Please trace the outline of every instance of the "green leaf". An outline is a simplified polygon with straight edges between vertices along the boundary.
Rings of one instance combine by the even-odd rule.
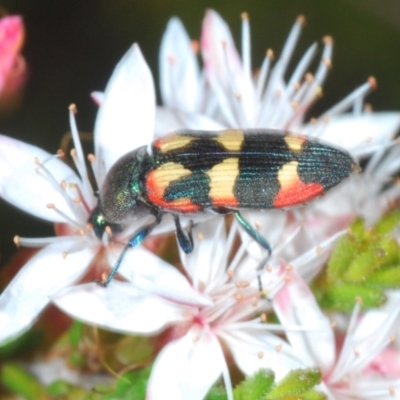
[[[362,241],[363,240],[367,237],[367,232],[365,228],[365,224],[363,220],[361,218],[357,218],[357,219],[353,221],[349,228],[349,232],[350,236],[358,241]]]
[[[118,380],[115,388],[112,392],[104,393],[101,398],[103,400],[145,400],[146,394],[147,383],[150,375],[150,368],[134,371],[129,372],[125,374]]]
[[[4,364],[1,370],[0,375],[0,379],[3,385],[12,392],[25,398],[29,400],[43,400],[47,399],[45,389],[33,376],[29,374],[20,367],[13,364]]]
[[[314,390],[312,390],[308,392],[303,394],[302,396],[303,396],[305,400],[326,400],[327,398],[327,397],[324,393]]]
[[[235,388],[234,393],[234,400],[259,400],[263,398],[270,390],[274,382],[275,377],[273,372],[269,370],[261,369],[252,376],[247,378]]]
[[[388,234],[392,232],[400,223],[400,209],[396,209],[386,214],[374,227],[374,231],[378,234]]]
[[[113,351],[114,356],[118,361],[124,365],[130,365],[143,362],[147,360],[151,357],[154,352],[154,339],[147,337],[143,337],[134,336],[130,337],[122,337],[119,342],[117,342]]]
[[[73,386],[69,383],[64,381],[58,380],[59,381],[55,381],[48,386],[47,388],[47,392],[50,396],[54,397],[58,397],[65,396],[68,394],[72,387]]]
[[[383,250],[374,248],[375,249],[369,249],[354,259],[350,264],[346,273],[343,274],[342,279],[347,282],[356,282],[365,281],[368,275],[374,271],[378,269],[386,262],[384,257],[386,253]]]
[[[21,336],[13,340],[8,342],[0,347],[0,360],[8,360],[12,358],[24,356],[36,349],[43,343],[44,337],[43,332],[36,329],[31,329]]]
[[[224,388],[220,386],[215,386],[211,388],[205,399],[206,400],[227,400],[227,396],[225,388]]]
[[[361,298],[363,307],[366,308],[371,308],[376,307],[384,303],[386,297],[383,289],[374,287],[371,287],[364,284],[358,284],[339,283],[329,286],[325,291],[325,295],[321,303],[323,307],[328,309],[346,312],[351,312],[353,309],[355,304],[356,298]]]
[[[74,321],[68,332],[68,339],[70,344],[75,346],[79,345],[80,341],[82,340],[83,332],[83,325],[82,323],[78,321]]]
[[[377,271],[369,276],[367,282],[373,285],[386,288],[396,288],[400,287],[400,265],[396,265],[394,266],[390,266],[384,269]]]
[[[268,394],[265,398],[265,400],[288,399],[292,398],[289,396],[294,396],[293,399],[300,399],[299,395],[305,394],[310,391],[313,387],[321,382],[321,373],[319,369],[315,368],[308,369],[301,369],[293,370],[274,387]]]
[[[328,279],[334,281],[341,278],[341,277],[347,270],[347,269],[352,262],[354,258],[355,252],[355,240],[348,235],[347,235],[340,238],[336,244],[333,250],[330,258],[328,263],[327,274]]]

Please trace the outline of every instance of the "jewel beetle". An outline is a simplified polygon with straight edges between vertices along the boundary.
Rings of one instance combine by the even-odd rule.
[[[129,240],[106,280],[100,283],[105,286],[112,280],[128,248],[138,246],[161,221],[163,215],[169,212],[173,216],[179,245],[187,254],[193,250],[191,226],[186,233],[181,227],[180,216],[201,213],[232,214],[248,234],[271,254],[271,248],[267,240],[243,218],[239,211],[249,209],[272,209],[285,208],[304,203],[321,195],[360,168],[348,153],[314,139],[281,131],[255,129],[251,130],[228,130],[216,132],[186,130],[172,133],[154,141],[151,145],[138,148],[121,157],[109,171],[99,193],[99,204],[90,217],[96,235],[101,237],[107,225],[114,233],[120,231],[132,221],[149,214],[154,215],[154,221],[138,230]]]

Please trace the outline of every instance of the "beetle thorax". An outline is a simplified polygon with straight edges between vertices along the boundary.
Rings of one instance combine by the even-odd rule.
[[[108,172],[100,192],[99,202],[100,208],[105,218],[108,222],[126,224],[133,220],[150,213],[151,207],[145,203],[142,196],[141,181],[143,170],[142,166],[146,155],[146,148],[145,146],[128,153],[119,159]]]

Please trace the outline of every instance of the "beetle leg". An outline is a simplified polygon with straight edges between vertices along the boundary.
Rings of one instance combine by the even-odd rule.
[[[112,280],[118,270],[123,259],[126,253],[129,248],[133,248],[141,244],[145,239],[151,232],[161,221],[161,215],[155,215],[156,219],[155,221],[141,228],[137,231],[135,233],[124,247],[116,263],[113,267],[107,279],[103,281],[98,282],[100,286],[107,287]]]
[[[178,215],[174,215],[173,217],[175,222],[176,227],[176,231],[179,244],[183,251],[187,254],[191,253],[193,250],[193,238],[192,233],[193,223],[191,220],[188,230],[187,234],[185,234],[181,226],[179,217]]]
[[[264,271],[265,271],[265,267],[269,258],[270,258],[270,253],[268,253],[261,261],[257,267],[256,270],[257,274],[257,278],[259,291],[262,297],[264,298],[266,297],[266,293],[264,291],[262,282],[261,278]]]
[[[255,229],[246,221],[240,213],[240,212],[235,210],[234,215],[236,219],[239,223],[252,238],[259,243],[262,247],[268,251],[269,255],[270,256],[271,256],[272,250],[270,245],[268,241]]]
[[[268,251],[267,255],[261,262],[257,268],[257,277],[259,289],[260,292],[263,296],[263,288],[261,278],[261,274],[267,261],[271,255],[272,251],[271,247],[268,241],[255,229],[243,218],[239,211],[234,211],[234,215],[236,219],[239,223],[252,238],[256,241],[264,248]]]

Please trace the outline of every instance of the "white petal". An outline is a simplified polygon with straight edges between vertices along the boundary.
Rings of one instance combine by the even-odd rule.
[[[225,126],[206,116],[201,114],[191,113],[175,109],[171,109],[163,107],[156,107],[155,135],[157,137],[162,136],[170,132],[184,129],[201,130],[219,130],[226,129]]]
[[[278,293],[275,297],[273,303],[274,307],[279,319],[283,325],[295,326],[296,325],[304,327],[306,331],[286,331],[286,335],[293,348],[295,348],[303,362],[310,366],[317,365],[321,368],[323,372],[328,372],[332,366],[335,360],[335,337],[329,321],[319,307],[313,295],[308,286],[301,278],[295,270],[290,273],[291,279]]]
[[[156,296],[150,295],[143,291],[137,289],[128,283],[113,281],[106,289],[94,283],[76,286],[59,292],[51,299],[57,306],[72,317],[87,323],[118,332],[140,334],[149,334],[156,333],[172,323],[185,320],[185,308],[171,303]]]
[[[394,290],[386,292],[388,299],[382,307],[367,311],[359,323],[348,332],[339,357],[334,370],[330,372],[330,382],[340,382],[346,374],[360,372],[388,346],[390,342],[390,338],[398,322],[400,307],[400,292]]]
[[[223,334],[223,339],[227,344],[238,367],[247,375],[252,375],[261,368],[270,369],[274,372],[277,380],[283,378],[290,370],[303,367],[305,366],[300,360],[301,358],[297,356],[296,351],[286,342],[282,339],[267,332],[258,332],[260,331],[250,332],[237,331]]]
[[[229,79],[233,77],[235,82],[243,78],[242,64],[234,43],[229,27],[219,14],[213,10],[207,10],[203,23],[201,38],[201,47],[206,75],[213,75],[226,86],[230,85]],[[228,65],[229,70],[226,69]]]
[[[64,222],[65,220],[51,209],[47,208],[48,203],[52,203],[70,218],[74,218],[74,215],[66,199],[61,193],[61,181],[78,183],[81,181],[71,168],[57,158],[53,158],[46,162],[45,167],[50,171],[54,178],[54,182],[45,176],[43,171],[37,171],[38,167],[35,163],[35,156],[41,163],[52,156],[49,153],[35,146],[10,138],[6,136],[0,135],[0,196],[7,201],[19,208],[37,217],[45,219],[53,222]]]
[[[138,248],[127,252],[119,270],[124,277],[131,281],[134,286],[148,292],[181,304],[201,307],[202,306],[209,306],[213,304],[209,297],[194,289],[185,276],[180,273],[176,268],[150,252],[143,248]]]
[[[200,400],[204,398],[210,388],[222,373],[222,360],[215,355],[221,353],[218,342],[207,334],[201,335],[193,328],[182,338],[172,342],[165,346],[156,359],[148,384],[146,400],[156,400],[165,398],[166,392],[168,398],[176,400]]]
[[[194,248],[190,254],[186,254],[180,249],[181,260],[188,275],[191,277],[194,287],[201,288],[205,288],[216,279],[216,276],[222,272],[224,275],[228,255],[225,248],[226,238],[225,226],[223,217],[214,217],[213,219],[203,223],[198,224],[193,228]]]
[[[68,254],[66,258],[62,258],[62,253],[80,245],[76,239],[50,245],[44,248],[25,265],[0,296],[0,343],[9,340],[25,332],[35,321],[39,314],[49,302],[49,297],[62,288],[68,286],[82,275],[93,257],[95,249],[89,248]]]
[[[185,30],[183,25],[179,19],[175,17],[170,19],[162,40],[159,58],[160,70],[160,87],[163,104],[172,108],[177,108],[185,111],[192,112],[196,111],[199,94],[199,68],[195,53],[192,48],[190,39]]]
[[[354,149],[370,145],[372,146],[378,143],[382,143],[389,140],[396,134],[400,126],[400,113],[392,112],[379,112],[375,113],[365,113],[359,116],[348,113],[331,117],[322,130],[319,136],[322,139],[344,148],[350,152]],[[304,132],[309,131],[312,135],[312,125],[305,128]]]
[[[117,65],[108,83],[103,100],[100,106],[95,126],[95,142],[96,156],[105,163],[106,172],[113,165],[116,160],[126,153],[152,141],[154,129],[155,107],[155,92],[152,75],[137,44],[134,44]]]

